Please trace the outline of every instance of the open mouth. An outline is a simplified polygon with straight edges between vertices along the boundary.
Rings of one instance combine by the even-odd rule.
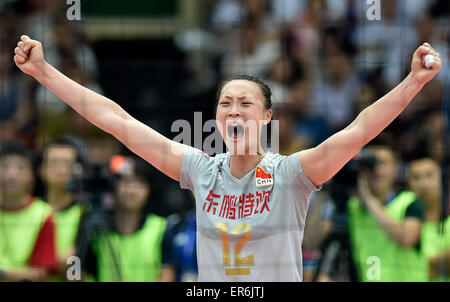
[[[229,137],[235,140],[237,140],[241,138],[244,134],[244,127],[241,125],[235,124],[233,125],[228,125],[227,128],[227,133]]]

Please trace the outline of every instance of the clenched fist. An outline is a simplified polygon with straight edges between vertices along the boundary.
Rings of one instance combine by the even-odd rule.
[[[30,39],[27,35],[22,35],[20,41],[15,49],[15,53],[14,60],[15,64],[25,73],[37,78],[40,76],[45,64],[45,61],[42,46],[40,42]]]
[[[430,44],[424,43],[414,52],[411,65],[411,72],[413,76],[419,84],[424,85],[433,78],[435,74],[436,74],[441,70],[442,66],[440,55],[432,48]],[[425,56],[429,54],[432,55],[434,63],[429,69],[425,67]]]

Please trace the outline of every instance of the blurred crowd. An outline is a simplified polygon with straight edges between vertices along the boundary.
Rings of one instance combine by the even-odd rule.
[[[391,90],[409,73],[412,54],[419,45],[427,41],[440,53],[443,64],[442,72],[425,86],[403,113],[373,142],[317,193],[313,193],[308,210],[303,247],[304,281],[366,281],[379,280],[370,256],[377,256],[384,268],[382,281],[448,281],[450,274],[450,223],[447,217],[449,184],[442,184],[442,176],[450,167],[443,148],[445,123],[441,105],[448,96],[448,61],[450,54],[449,2],[444,0],[380,0],[380,20],[370,20],[367,11],[374,5],[361,0],[197,0],[198,23],[195,28],[181,28],[172,38],[174,47],[184,55],[182,79],[177,89],[213,111],[214,93],[222,79],[239,74],[251,74],[264,80],[272,89],[274,119],[279,120],[279,153],[286,155],[315,146],[350,123],[365,108]],[[0,279],[11,280],[77,280],[76,263],[67,260],[76,255],[81,262],[81,279],[88,281],[192,281],[196,279],[195,217],[192,196],[172,193],[178,188],[163,186],[166,179],[128,151],[116,140],[87,122],[44,87],[19,71],[12,60],[14,47],[22,33],[42,42],[47,61],[75,81],[101,94],[105,92],[99,80],[106,73],[99,64],[94,42],[85,38],[83,22],[66,21],[67,3],[59,0],[10,0],[0,3]],[[156,210],[158,203],[180,204],[179,198],[187,205],[161,213]],[[180,100],[156,98],[156,102],[177,105]],[[167,191],[156,195],[158,187]],[[142,86],[142,95],[149,95]]]

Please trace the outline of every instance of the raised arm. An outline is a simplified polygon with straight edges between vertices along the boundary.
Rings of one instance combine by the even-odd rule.
[[[331,178],[365,145],[376,136],[384,129],[400,114],[427,82],[431,80],[435,74],[439,72],[442,66],[440,56],[428,43],[425,43],[415,51],[412,60],[411,71],[407,77],[397,86],[384,96],[362,111],[352,123],[344,129],[335,134],[316,147],[303,151],[302,156],[300,158],[303,169],[305,173],[315,185],[319,185],[327,181]],[[428,54],[434,55],[434,63],[430,69],[425,68],[424,56]]]
[[[132,151],[144,159],[166,175],[178,181],[184,154],[188,146],[173,141],[165,137],[144,124],[138,121],[131,116],[117,104],[111,100],[92,91],[80,85],[67,77],[45,61],[41,43],[24,35],[16,48],[14,60],[16,64],[23,72],[32,76],[94,125],[114,136]]]

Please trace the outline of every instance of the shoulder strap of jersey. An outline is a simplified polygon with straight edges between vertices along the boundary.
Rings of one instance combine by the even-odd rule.
[[[216,169],[218,170],[214,172],[221,172],[223,166],[227,164],[228,157],[228,153],[220,153],[222,154],[217,154],[215,157],[215,165],[214,169]]]
[[[267,152],[265,156],[258,165],[260,167],[267,173],[272,174],[273,172],[276,160],[276,155],[273,153],[269,151],[270,152]]]

